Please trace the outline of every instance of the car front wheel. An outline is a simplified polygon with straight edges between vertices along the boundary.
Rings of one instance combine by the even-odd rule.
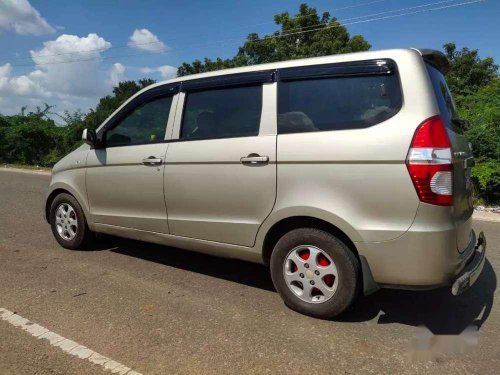
[[[52,231],[55,238],[62,247],[69,249],[80,249],[91,240],[92,234],[87,225],[83,210],[80,205],[74,197],[65,193],[61,193],[52,202],[50,209],[50,222]]]

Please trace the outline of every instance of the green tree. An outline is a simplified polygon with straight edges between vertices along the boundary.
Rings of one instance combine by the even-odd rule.
[[[8,163],[13,163],[48,166],[52,163],[46,158],[50,153],[54,154],[54,150],[58,150],[59,144],[63,137],[65,129],[57,126],[54,121],[46,118],[46,113],[42,114],[38,109],[37,112],[31,112],[27,115],[23,113],[13,116],[9,116],[3,117],[3,120],[9,122],[9,126],[1,128],[2,140],[0,147],[0,161]]]
[[[256,33],[249,34],[243,45],[239,49],[235,57],[223,60],[219,58],[214,61],[205,57],[204,61],[196,60],[191,63],[183,63],[177,71],[179,76],[241,66],[258,64],[295,59],[369,50],[372,46],[360,35],[350,36],[346,28],[326,11],[320,16],[316,9],[305,4],[301,4],[298,13],[292,17],[286,12],[274,16],[275,23],[281,26],[280,30],[268,35],[261,37]]]
[[[455,43],[446,43],[444,47],[445,52],[450,62],[451,68],[446,76],[447,82],[458,103],[464,96],[473,93],[492,82],[497,76],[498,65],[495,63],[493,58],[489,57],[482,59],[479,56],[478,50],[464,48],[457,50]]]
[[[471,125],[466,132],[467,138],[472,144],[476,157],[500,161],[500,79],[497,78],[488,85],[480,88],[477,92],[466,96],[462,98],[458,111],[459,117],[467,120]]]
[[[458,110],[459,116],[469,121],[470,126],[466,131],[466,136],[473,146],[473,152],[476,159],[476,165],[472,171],[472,176],[474,180],[476,189],[476,197],[483,203],[487,203],[491,204],[500,203],[500,78],[494,78],[488,85],[481,87],[475,92],[462,96]]]
[[[498,67],[493,58],[489,57],[481,59],[477,50],[466,48],[457,51],[455,43],[448,43],[443,46],[450,64],[450,69],[446,76],[447,82],[454,96],[457,107],[459,117],[468,121],[470,125],[466,131],[466,136],[473,146],[473,152],[476,159],[476,165],[472,170],[472,175],[475,187],[475,195],[479,202],[492,204],[500,202],[500,80],[497,73]]]
[[[212,60],[206,57],[203,62],[197,59],[190,64],[185,62],[184,61],[178,69],[177,75],[182,76],[212,71],[231,68],[246,65],[245,62],[234,58],[232,59],[225,59],[225,60],[218,58],[216,60]]]

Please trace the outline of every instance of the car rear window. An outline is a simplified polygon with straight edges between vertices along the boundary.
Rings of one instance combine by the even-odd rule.
[[[445,78],[441,72],[436,68],[430,64],[426,64],[427,68],[433,87],[436,98],[439,108],[441,117],[444,122],[448,128],[458,131],[457,127],[453,125],[453,119],[456,119],[456,113],[455,104],[452,97],[451,93],[446,82]]]
[[[392,74],[384,75],[375,75],[302,79],[280,82],[279,86],[278,111],[278,130],[279,134],[354,129],[369,127],[389,119],[397,113],[402,106],[402,95],[398,76],[396,72]]]

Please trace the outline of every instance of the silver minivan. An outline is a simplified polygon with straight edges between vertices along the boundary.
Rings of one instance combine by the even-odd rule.
[[[88,129],[83,132],[84,144],[55,164],[44,213],[58,242],[67,249],[81,249],[97,232],[269,265],[274,286],[289,307],[304,314],[327,319],[342,313],[360,293],[369,294],[383,287],[422,290],[450,285],[452,294],[460,294],[477,280],[485,261],[486,238],[471,229],[472,205],[470,171],[474,163],[470,146],[462,134],[464,123],[455,117],[455,106],[444,78],[448,63],[444,55],[433,50],[395,49],[296,60],[206,73],[160,82],[143,89],[118,108],[96,131]]]

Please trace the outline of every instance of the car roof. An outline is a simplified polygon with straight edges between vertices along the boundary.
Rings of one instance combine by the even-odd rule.
[[[198,79],[251,72],[262,71],[295,67],[315,65],[367,60],[378,59],[395,58],[400,54],[417,53],[423,55],[421,51],[426,51],[430,55],[431,51],[437,53],[441,52],[427,49],[405,48],[399,49],[392,49],[368,51],[324,56],[291,60],[240,67],[220,70],[183,76],[161,81],[147,87],[146,89],[164,85]]]

